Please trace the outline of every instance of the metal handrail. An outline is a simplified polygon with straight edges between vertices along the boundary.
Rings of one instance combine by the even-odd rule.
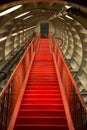
[[[81,95],[79,89],[70,72],[70,70],[69,70],[67,65],[64,60],[62,53],[59,48],[57,42],[56,44],[56,40],[50,37],[51,49],[53,52],[55,57],[56,65],[59,75],[61,82],[62,87],[63,85],[63,89],[65,93],[67,100],[70,112],[75,128],[75,130],[82,130],[82,129],[86,130],[87,128],[87,108]]]
[[[60,44],[57,45],[61,48],[63,45],[63,39],[58,37],[55,37],[56,40],[60,40],[58,42],[60,41]]]
[[[35,49],[37,46],[38,41],[39,39],[39,35],[36,40],[34,38],[31,42],[27,48],[23,56],[14,70],[14,71],[10,77],[6,84],[0,93],[0,130],[7,130],[8,127],[10,122],[15,109],[17,110],[15,111],[19,111],[15,108],[17,103],[18,106],[21,104],[19,103],[18,102],[20,95],[21,94],[22,94],[21,97],[23,94],[23,90],[26,88],[24,88],[27,81],[27,80],[30,70],[34,57],[35,53]],[[20,101],[21,103],[21,99],[20,97]],[[17,114],[16,112],[15,115]],[[21,91],[22,89],[22,93]]]
[[[87,106],[85,104],[80,92],[78,87],[74,79],[73,78],[73,77],[65,61],[64,60],[63,56],[59,48],[57,43],[56,42],[54,38],[54,41],[55,45],[58,50],[58,51],[60,54],[60,56],[62,60],[68,74],[73,84],[77,94],[78,94],[79,99],[84,109],[84,110],[86,113],[87,115]]]

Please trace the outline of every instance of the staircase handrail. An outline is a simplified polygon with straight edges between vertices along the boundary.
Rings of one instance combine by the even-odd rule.
[[[58,45],[58,44],[55,39],[56,38],[51,38],[51,35],[50,37],[50,46],[53,53],[55,57],[56,67],[58,71],[60,79],[61,84],[63,89],[64,90],[67,101],[69,108],[70,112],[73,122],[74,125],[76,130],[79,130],[84,128],[84,130],[86,130],[87,128],[87,108],[86,104],[85,104],[80,92],[78,87],[71,73],[70,72],[69,68],[68,68],[67,64],[66,64],[61,51],[59,46]]]
[[[60,40],[58,42],[60,41],[60,44],[57,45],[61,48],[63,45],[63,39],[59,37],[55,37],[56,40]]]
[[[25,52],[18,64],[11,75],[7,82],[0,93],[0,129],[7,130],[8,126],[10,121],[16,105],[18,98],[21,92],[22,89],[22,92],[24,88],[22,87],[26,86],[23,84],[26,84],[30,69],[34,58],[35,52],[36,50],[34,49],[38,46],[37,45],[39,38],[39,36],[37,36],[36,40],[34,37],[33,39],[25,51]]]
[[[69,69],[64,59],[60,49],[59,49],[58,45],[55,40],[54,38],[55,47],[56,46],[60,54],[60,56],[66,69],[69,76],[73,84],[77,94],[78,94],[79,99],[84,109],[84,110],[86,113],[87,115],[87,108],[86,104],[85,104],[80,92],[78,87]]]
[[[0,93],[0,100],[2,98],[5,92],[8,88],[11,80],[13,78],[14,74],[15,73],[17,69],[20,65],[25,56],[27,52],[31,46],[32,43],[34,39],[33,39],[31,43],[28,47],[23,56],[19,62],[17,66],[10,77],[8,81],[5,85]]]

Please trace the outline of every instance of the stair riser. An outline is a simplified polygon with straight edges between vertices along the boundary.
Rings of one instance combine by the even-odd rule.
[[[40,105],[36,104],[37,105],[32,104],[34,105],[30,104],[30,105],[25,104],[21,104],[21,108],[20,106],[21,109],[30,110],[64,110],[64,106],[62,105],[46,105],[48,104],[44,105],[46,104],[42,105],[44,104]]]
[[[39,57],[35,58],[35,61],[47,61],[45,60],[49,61],[52,61],[53,59],[49,57],[43,58],[44,57],[37,58]]]
[[[64,117],[65,116],[65,112],[63,111],[54,111],[56,110],[52,111],[30,111],[20,110],[19,112],[19,116],[21,116],[25,117],[23,116],[28,117]]]
[[[40,77],[41,74],[39,73],[32,73],[31,75],[30,73],[30,78],[33,77]],[[43,77],[53,75],[51,76],[55,76],[55,74],[51,73],[50,74],[42,73]]]
[[[38,72],[42,71],[38,68],[40,67],[36,68],[32,68],[32,71],[30,72]],[[49,67],[47,72],[51,72],[49,71],[53,72],[51,71],[55,72],[55,69],[50,68]],[[45,69],[45,68],[46,67],[42,68]]]
[[[28,99],[23,99],[22,102],[24,104],[44,104],[42,105],[47,104],[62,104],[63,103],[61,99],[59,100],[54,100],[56,99],[52,100],[34,100],[30,99],[32,100]]]
[[[16,124],[21,124],[30,125],[28,124],[33,125],[67,125],[66,118],[60,118],[62,117],[58,118],[37,118],[39,117],[35,118],[25,118],[21,117],[23,118],[18,118],[16,122]]]
[[[33,68],[30,74],[35,73],[35,74],[38,73],[42,74],[43,73],[47,73],[47,75],[51,73],[52,74],[56,74],[56,71],[51,69],[46,70],[45,66],[43,69],[43,70],[38,69],[40,68],[36,69]]]
[[[49,86],[55,86],[53,85],[58,86],[58,84],[57,83],[53,83],[43,82],[35,82],[37,83],[33,82],[29,82],[31,83],[26,84],[30,86],[33,85],[33,86],[36,85],[41,86],[42,85],[47,86],[51,85]]]
[[[15,126],[15,130],[69,130],[67,126]]]
[[[41,90],[43,91],[37,90],[27,90],[26,89],[25,94],[27,93],[28,94],[45,94],[43,95],[48,94],[46,95],[51,94],[49,95],[53,94],[56,95],[54,94],[59,94],[61,93],[57,91],[59,90],[54,91],[52,90],[53,91],[49,90]]]
[[[41,80],[43,79],[40,79],[36,80],[38,79],[34,80],[36,79],[32,80],[33,79],[29,80],[28,84],[29,83],[36,83],[34,82],[39,83],[37,82],[44,84],[42,83],[47,83],[47,85],[49,81],[51,85],[52,84],[58,84],[57,82],[59,81],[55,80],[50,80],[49,77],[46,81],[46,79]],[[55,82],[56,82],[57,83],[55,83]]]
[[[49,86],[58,86],[58,83],[54,82],[55,83],[47,82],[35,82],[37,83],[33,82],[29,82],[29,83],[26,84],[29,85],[40,85],[40,86],[44,85]]]
[[[57,95],[45,95],[47,94],[43,95],[40,95],[36,94],[38,95],[32,94],[26,95],[27,93],[24,95],[24,98],[28,98],[37,99],[57,99],[61,97]]]
[[[26,90],[39,90],[37,89],[42,90],[49,90],[47,89],[52,90],[58,90],[59,92],[59,88],[57,84],[57,86],[51,85],[53,86],[47,85],[48,86],[40,85],[41,86],[35,85],[31,85],[30,87],[27,83]]]
[[[48,62],[45,65],[44,62],[41,63],[41,62],[38,61],[38,62],[35,62],[34,65],[32,66],[32,69],[40,69],[41,70],[42,69],[41,66],[44,68],[48,68],[48,70],[55,70],[55,68],[53,67],[55,65],[52,62]],[[43,63],[43,64],[42,64]],[[41,66],[40,66],[41,65]]]
[[[51,74],[51,76],[55,74],[56,74],[55,70],[49,70],[47,71],[44,67],[43,70],[32,70],[30,74],[30,75],[33,74],[42,74],[40,75],[45,74],[46,74],[50,76],[49,74]]]
[[[43,62],[44,61],[40,62],[34,62],[32,66],[33,67],[41,67],[39,66],[43,67],[41,66],[46,67],[47,66],[48,67],[52,67],[53,69],[54,62],[47,62],[49,61]]]
[[[35,76],[31,77],[31,74],[28,80],[47,80],[48,79],[49,80],[53,80],[58,81],[58,79],[50,76],[43,76],[43,75],[39,77],[38,75],[37,77]],[[28,82],[29,82],[30,81],[28,81]]]
[[[29,81],[31,79],[43,79],[41,80],[46,79],[58,80],[57,77],[49,75],[49,77],[47,76],[43,77],[45,76],[42,75],[38,77],[29,77]]]

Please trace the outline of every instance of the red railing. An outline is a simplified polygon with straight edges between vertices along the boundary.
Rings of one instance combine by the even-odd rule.
[[[50,36],[51,49],[53,52],[56,68],[58,76],[59,81],[61,88],[62,94],[64,93],[67,100],[67,101],[69,108],[70,114],[72,118],[73,123],[75,127],[75,130],[87,130],[87,111],[86,106],[79,91],[78,87],[75,82],[71,74],[69,69],[68,68],[67,64],[65,62],[62,54],[55,39],[52,39]],[[64,94],[63,97],[64,99]]]
[[[59,48],[62,48],[63,44],[63,39],[59,38],[60,37],[55,37],[55,39],[58,44]]]
[[[31,43],[27,48],[27,49],[24,54],[22,58],[15,69],[10,78],[4,87],[1,93],[0,94],[0,130],[7,130],[8,126],[14,111],[15,111],[15,115],[13,119],[14,119],[13,122],[15,121],[16,115],[18,110],[19,109],[14,106],[20,106],[20,102],[22,98],[23,93],[25,88],[25,84],[26,84],[29,73],[34,57],[35,53],[35,49],[37,46],[38,41],[39,39],[39,35],[35,42],[35,39],[33,39]]]

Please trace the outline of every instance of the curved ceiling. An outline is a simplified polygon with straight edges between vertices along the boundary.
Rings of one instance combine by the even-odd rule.
[[[71,3],[76,3],[80,5],[87,6],[87,0],[81,0],[83,1],[79,0],[23,0],[26,1],[32,1],[30,2],[34,1],[41,2],[41,1],[44,2],[50,2],[48,1],[52,2],[50,1],[54,2],[67,1],[70,3],[73,2]],[[0,5],[12,2],[19,1],[24,1],[22,0],[6,0],[8,1],[4,0],[6,1],[2,1],[1,0]]]

